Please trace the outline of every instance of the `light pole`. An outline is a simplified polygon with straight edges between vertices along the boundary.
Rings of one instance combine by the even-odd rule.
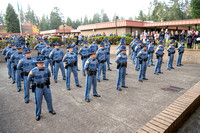
[[[117,35],[117,19],[120,17],[116,16],[115,18],[116,30],[116,37]]]
[[[63,24],[64,36],[65,34],[65,24]]]

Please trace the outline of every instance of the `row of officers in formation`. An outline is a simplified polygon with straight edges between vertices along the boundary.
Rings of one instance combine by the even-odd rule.
[[[21,81],[23,81],[24,87],[24,97],[25,103],[29,103],[29,89],[31,88],[35,95],[36,111],[36,121],[40,120],[42,102],[43,94],[47,103],[48,110],[51,114],[55,115],[57,113],[53,110],[52,103],[52,99],[50,87],[50,78],[51,74],[54,75],[54,82],[57,83],[57,80],[59,68],[61,69],[63,80],[66,80],[66,86],[67,90],[70,90],[70,76],[73,72],[76,86],[81,88],[82,87],[79,83],[78,74],[78,55],[82,56],[81,57],[82,63],[82,72],[83,76],[86,76],[85,99],[86,102],[90,102],[89,95],[92,86],[93,88],[93,97],[101,97],[97,92],[97,82],[101,82],[100,81],[101,72],[103,76],[103,80],[108,80],[106,77],[106,65],[109,71],[113,71],[110,68],[110,49],[111,45],[106,37],[105,41],[100,43],[100,47],[99,49],[95,39],[92,40],[92,44],[88,47],[87,40],[83,41],[83,46],[79,50],[75,39],[72,40],[72,44],[68,44],[66,55],[61,48],[59,43],[55,41],[54,49],[51,47],[49,41],[44,42],[41,38],[39,45],[38,43],[34,49],[38,50],[38,55],[36,58],[31,55],[31,49],[24,47],[20,44],[9,41],[7,42],[8,46],[3,50],[2,54],[5,55],[5,59],[7,63],[8,73],[9,78],[12,78],[12,84],[17,83],[17,91],[20,92],[22,87],[21,86]],[[146,75],[147,66],[153,66],[154,40],[147,39],[145,43],[136,38],[131,42],[130,47],[132,48],[131,57],[132,60],[135,65],[135,70],[139,71],[139,82],[143,82],[143,80],[147,80]],[[119,91],[123,90],[120,88],[128,88],[125,84],[126,71],[127,65],[127,59],[125,38],[122,38],[119,45],[117,49],[117,56],[115,60],[117,64],[118,73],[116,89]],[[162,62],[164,53],[164,45],[163,40],[159,40],[159,45],[155,51],[156,57],[156,64],[154,74],[162,74],[161,69]],[[167,70],[174,69],[173,65],[173,61],[175,52],[175,42],[173,39],[170,46],[167,48],[169,59],[167,65]],[[184,40],[182,40],[178,48],[178,55],[177,66],[182,66],[181,62],[182,56],[184,52]],[[48,68],[49,64],[51,69]],[[65,62],[65,67],[63,63],[63,62]]]

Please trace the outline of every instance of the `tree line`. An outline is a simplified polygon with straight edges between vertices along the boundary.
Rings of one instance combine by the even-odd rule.
[[[199,6],[200,4],[200,0],[171,0],[167,3],[163,1],[155,0],[152,2],[150,2],[148,9],[148,13],[145,14],[143,10],[140,10],[139,15],[133,18],[134,17],[129,17],[128,20],[152,21],[159,22],[162,20],[165,21],[176,20],[189,19],[193,19],[200,18],[200,10]],[[24,12],[22,7],[19,8],[21,24],[24,25],[28,23],[32,25],[36,25],[39,29],[41,31],[53,29],[58,29],[58,28],[61,24],[65,24],[75,29],[79,26],[82,25],[93,24],[97,23],[115,21],[117,14],[114,14],[113,18],[109,18],[107,14],[105,13],[103,9],[102,9],[100,13],[94,13],[93,18],[89,19],[86,14],[85,16],[75,20],[73,20],[69,17],[65,18],[58,7],[54,7],[49,16],[44,14],[41,18],[36,15],[30,5],[28,5],[27,10],[28,11]],[[6,25],[6,28],[7,32],[15,32],[15,33],[19,32],[19,17],[17,13],[15,11],[12,5],[9,3],[6,9],[5,15],[1,10],[0,15],[0,25]],[[122,16],[117,19],[118,20],[124,20],[126,19]]]

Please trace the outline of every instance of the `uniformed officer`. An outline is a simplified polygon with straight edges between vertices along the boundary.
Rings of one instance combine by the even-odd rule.
[[[175,45],[174,47],[175,43],[175,40],[173,40],[169,43],[171,43],[167,50],[168,52],[169,60],[168,58],[167,69],[168,70],[174,69],[173,64],[174,57],[175,51]]]
[[[47,105],[49,112],[50,113],[54,115],[57,113],[53,110],[52,103],[52,99],[50,87],[50,78],[51,74],[49,69],[48,68],[44,66],[44,57],[40,55],[39,55],[36,60],[37,67],[33,68],[30,72],[27,79],[27,88],[30,88],[30,83],[32,80],[33,78],[33,83],[34,83],[36,87],[35,90],[35,94],[36,112],[36,120],[39,121],[40,119],[42,104],[43,95],[44,95]]]
[[[118,74],[117,87],[116,89],[120,91],[122,91],[121,87],[125,88],[129,88],[126,86],[125,85],[125,79],[126,73],[127,63],[126,46],[121,46],[120,48],[121,52],[122,53],[118,54],[117,59],[116,57],[115,61],[117,64]],[[120,84],[122,81],[122,85],[120,88]]]
[[[41,42],[37,44],[34,48],[36,50],[38,50],[38,55],[40,55],[43,48],[47,47],[46,46],[43,42],[43,39],[41,37],[40,41]]]
[[[135,48],[135,52],[136,56],[137,56],[141,49],[142,41],[140,40],[139,39],[138,44]],[[139,71],[140,67],[139,62],[139,58],[136,58],[135,70],[138,71]]]
[[[140,68],[139,76],[139,80],[137,81],[142,82],[144,81],[142,80],[148,80],[146,77],[147,62],[148,57],[147,46],[145,43],[143,45],[142,43],[142,48],[138,54],[136,58],[140,59],[139,60]]]
[[[110,48],[111,48],[111,46],[110,42],[109,42],[107,37],[104,39],[108,41],[107,42]],[[113,64],[110,62],[110,58],[109,60],[109,64]]]
[[[153,61],[154,45],[154,41],[155,40],[151,39],[149,44],[148,47],[147,52],[148,50],[148,57],[147,66],[150,67],[150,63],[151,61],[151,66],[154,66]]]
[[[50,45],[50,42],[48,41],[44,42],[46,43],[46,47],[42,49],[41,54],[42,55],[43,55],[45,59],[44,63],[45,61],[45,66],[48,67],[49,65],[50,64],[52,75],[54,74],[53,68],[53,64],[52,59],[49,58],[49,56],[51,52],[53,49]]]
[[[116,55],[117,55],[121,53],[121,49],[120,51],[121,48],[119,47],[126,46],[125,38],[124,40],[123,37],[120,43],[117,48],[117,51]]]
[[[178,50],[178,55],[177,62],[177,66],[183,66],[183,64],[181,64],[182,58],[182,56],[184,52],[184,42],[185,44],[184,39],[182,39],[179,45]]]
[[[15,78],[16,75],[17,87],[18,92],[22,91],[21,90],[21,78],[22,80],[21,72],[22,72],[21,70],[17,70],[17,65],[20,59],[22,59],[24,56],[24,52],[22,52],[22,48],[20,44],[16,44],[16,47],[17,51],[12,54],[10,59],[11,63],[11,68],[13,72],[14,75],[11,75]],[[15,80],[14,81],[15,83]]]
[[[105,46],[104,42],[101,42],[100,44],[100,48],[98,49],[96,53],[96,57],[99,63],[98,71],[97,80],[99,82],[100,82],[100,78],[101,72],[102,71],[103,76],[103,80],[108,80],[106,77],[106,64],[105,63],[107,59],[107,54],[104,48],[105,48]]]
[[[158,73],[163,74],[163,72],[161,72],[161,69],[164,52],[163,54],[164,49],[163,46],[163,41],[159,41],[158,45],[159,45],[156,50],[155,52],[156,56],[156,64],[154,74],[158,75]]]
[[[104,48],[106,52],[107,56],[107,60],[106,63],[107,61],[107,66],[109,71],[113,71],[110,69],[110,44],[109,46],[108,41],[107,38],[104,42],[105,46],[105,48]]]
[[[81,88],[80,84],[79,83],[77,69],[77,64],[78,66],[77,61],[77,54],[73,52],[73,50],[74,46],[72,44],[68,44],[68,47],[67,47],[69,51],[70,52],[67,52],[63,58],[63,60],[61,61],[66,62],[66,67],[65,65],[67,79],[66,80],[66,87],[69,91],[70,89],[70,80],[71,72],[73,72],[76,85],[76,86]]]
[[[14,85],[15,81],[15,76],[13,75],[15,75],[13,70],[11,66],[11,61],[10,60],[11,56],[15,51],[16,53],[15,43],[13,42],[11,42],[11,45],[12,49],[7,52],[6,51],[5,59],[7,60],[7,64],[8,62],[10,66],[10,71],[12,79],[12,82]]]
[[[8,46],[3,49],[2,54],[5,56],[6,54],[6,53],[12,49],[11,41],[9,40],[8,39],[7,44]],[[11,77],[11,65],[9,59],[8,59],[5,57],[5,62],[6,60],[8,71],[8,75],[10,79]]]
[[[136,55],[135,48],[138,44],[139,39],[137,37],[134,42],[132,42],[130,46],[131,46],[133,54],[132,57],[133,64],[135,64],[135,59]]]
[[[29,88],[27,88],[27,78],[30,71],[35,67],[36,67],[36,58],[31,56],[31,50],[29,48],[25,48],[24,51],[25,56],[20,60],[17,66],[17,70],[21,70],[23,72],[23,76],[24,90],[24,97],[25,103],[29,103]],[[29,84],[28,86],[30,86]]]
[[[60,47],[60,44],[57,42],[56,41],[54,45],[55,47],[51,52],[49,56],[49,58],[53,60],[54,70],[54,82],[57,83],[57,79],[58,73],[59,68],[60,68],[62,73],[63,79],[64,80],[66,80],[65,70],[62,60],[64,55],[63,51]]]
[[[92,43],[90,44],[90,48],[94,50],[95,51],[96,51],[98,50],[98,46],[94,37],[92,40]]]
[[[76,44],[76,40],[74,39],[72,39],[73,52],[77,55],[77,71],[81,71],[78,69],[78,46]]]
[[[132,48],[131,53],[130,59],[132,60],[133,58],[133,50]],[[133,37],[133,41],[129,44],[130,46],[131,47],[134,42],[135,44],[135,39]]]
[[[86,81],[85,96],[85,100],[86,102],[90,102],[89,96],[91,88],[92,85],[93,87],[93,96],[96,97],[100,97],[100,96],[97,92],[96,87],[97,89],[97,80],[96,76],[98,65],[98,60],[96,58],[96,51],[93,50],[95,49],[90,49],[90,58],[88,58],[85,64],[84,68],[87,72]]]
[[[81,54],[82,66],[82,72],[83,76],[86,76],[84,67],[85,63],[89,56],[89,54],[90,48],[86,45],[88,44],[86,40],[82,42],[84,43],[83,44],[84,46],[80,48],[79,52],[78,52],[80,56]]]
[[[147,37],[145,42],[147,46],[147,49],[150,43],[150,41],[149,37]]]

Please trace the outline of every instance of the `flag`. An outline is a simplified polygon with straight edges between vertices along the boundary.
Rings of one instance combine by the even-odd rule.
[[[17,0],[17,5],[18,11],[19,13],[19,4]]]

